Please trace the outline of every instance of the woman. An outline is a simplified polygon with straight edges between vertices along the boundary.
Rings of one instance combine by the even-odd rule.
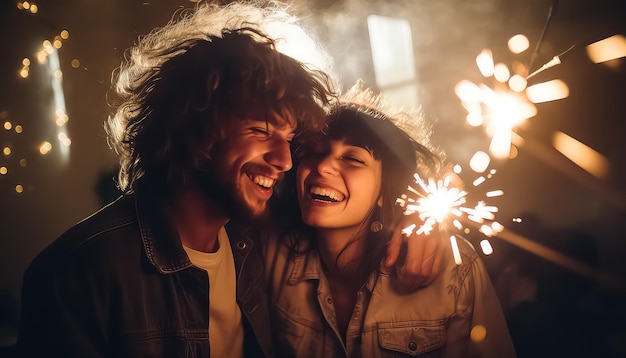
[[[277,245],[272,239],[267,244],[267,266],[270,282],[277,347],[282,356],[313,357],[349,356],[354,357],[409,356],[448,357],[513,357],[515,353],[497,297],[484,267],[473,248],[466,242],[458,242],[463,264],[455,265],[451,251],[443,259],[442,271],[428,286],[411,293],[403,293],[396,289],[381,263],[390,233],[399,223],[404,213],[394,202],[405,190],[415,172],[425,177],[434,175],[440,167],[438,157],[430,150],[413,139],[382,112],[384,104],[370,92],[357,86],[347,93],[331,113],[327,136],[316,141],[307,149],[298,166],[295,183],[302,221],[291,226]]]

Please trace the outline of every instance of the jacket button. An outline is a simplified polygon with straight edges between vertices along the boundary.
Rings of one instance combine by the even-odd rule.
[[[417,349],[417,344],[414,342],[410,342],[408,346],[408,349],[411,351],[416,351]]]
[[[239,241],[236,245],[238,249],[243,250],[247,248],[247,244],[243,241]]]

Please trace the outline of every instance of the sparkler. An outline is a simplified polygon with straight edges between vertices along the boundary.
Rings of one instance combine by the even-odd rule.
[[[395,200],[404,210],[405,216],[417,213],[423,224],[418,227],[414,223],[401,231],[407,236],[413,233],[427,235],[434,229],[436,224],[447,229],[450,225],[460,231],[470,232],[463,222],[471,221],[481,225],[479,231],[486,236],[490,237],[503,230],[503,226],[495,220],[495,215],[498,211],[497,206],[486,204],[486,199],[501,196],[505,193],[501,190],[488,191],[485,195],[485,200],[481,200],[471,205],[468,202],[468,192],[462,189],[455,183],[457,176],[449,175],[442,179],[437,180],[430,178],[426,181],[415,172],[414,177],[417,188],[408,185],[408,193]],[[460,264],[460,258],[455,236],[450,237],[456,264]],[[487,256],[493,252],[490,242],[486,239],[481,242],[481,247]],[[479,176],[472,184],[476,188],[487,180],[484,176]],[[497,172],[493,168],[486,177],[490,178]],[[461,167],[457,165],[455,169],[460,174]]]
[[[528,79],[545,70],[561,63],[561,57],[571,50],[574,46],[560,54],[531,74],[527,76],[528,68],[519,62],[510,67],[503,63],[495,63],[491,49],[485,49],[477,56],[476,61],[479,70],[484,78],[493,78],[494,82],[491,87],[483,83],[476,84],[468,80],[461,80],[455,88],[455,92],[468,113],[466,119],[471,126],[484,126],[488,135],[492,137],[489,149],[493,156],[503,158],[509,157],[510,153],[512,132],[530,118],[534,117],[537,113],[536,103],[558,100],[565,98],[569,95],[569,89],[563,81],[557,79],[528,86]],[[509,41],[509,49],[514,53],[524,52],[528,47],[528,39],[522,35],[515,35]]]

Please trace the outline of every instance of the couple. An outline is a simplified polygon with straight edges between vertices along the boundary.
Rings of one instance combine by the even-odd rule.
[[[282,209],[298,210],[288,200],[296,183],[292,177],[283,178],[292,168],[292,150],[303,149],[301,172],[331,151],[333,141],[321,140],[312,148],[309,141],[327,126],[326,108],[337,108],[328,77],[277,51],[273,39],[263,34],[262,24],[267,18],[293,20],[277,9],[233,3],[227,6],[201,5],[195,11],[141,39],[117,74],[116,90],[122,100],[115,115],[106,123],[111,146],[121,155],[119,185],[125,195],[65,232],[35,259],[24,276],[21,323],[16,351],[21,356],[207,357],[266,356],[299,354],[286,335],[271,330],[271,324],[285,328],[291,313],[274,314],[284,303],[301,297],[290,293],[292,281],[278,282],[274,277],[290,263],[278,264],[286,242],[301,242],[296,233],[307,234],[309,226],[281,223]],[[388,268],[373,277],[415,293],[398,297],[408,299],[429,288],[413,290],[421,281],[422,267],[430,281],[439,268],[437,261],[448,253],[431,247],[425,254],[419,245],[437,245],[436,239],[411,237],[404,265],[392,265],[398,258],[400,237],[397,230],[389,246]],[[481,298],[478,288],[486,287],[474,283],[475,269],[485,271],[470,258],[470,269],[458,268],[458,274],[473,280],[450,281],[447,266],[432,284],[463,283],[454,291],[464,293],[461,298]],[[422,310],[451,328],[461,325],[459,336],[467,343],[470,320],[453,320],[455,315],[472,317],[470,305],[446,318],[434,312],[448,309],[431,303]],[[339,342],[353,342],[353,326],[347,325],[346,315],[352,302],[341,300],[348,295],[331,287],[329,293],[338,295]],[[301,199],[309,197],[315,207],[332,206],[324,196],[335,193],[307,183],[300,191]],[[351,290],[380,257],[388,236],[381,238],[368,266],[359,264]],[[355,258],[362,241],[356,235],[332,268],[343,268],[343,257]],[[360,142],[355,144],[374,156],[371,164],[383,165],[375,149]],[[354,312],[372,313],[364,307],[364,297],[354,304]],[[312,230],[330,231],[303,215]],[[372,171],[368,175],[383,189],[385,181]],[[382,345],[380,353],[363,346],[362,353],[383,354],[388,348]],[[397,223],[383,219],[384,234]],[[384,208],[391,198],[368,192],[381,199]],[[407,322],[401,310],[392,321]],[[299,256],[307,241],[293,247]],[[431,340],[414,339],[411,343],[420,346]],[[318,235],[320,245],[310,247],[321,251],[323,235]],[[339,193],[359,197],[359,191]],[[501,312],[496,305],[494,315],[501,320]],[[510,339],[495,343],[509,347]],[[269,210],[268,203],[272,195],[276,201]],[[423,258],[432,254],[438,259],[430,261]],[[279,284],[287,286],[282,292],[276,289]],[[401,308],[381,305],[382,310]],[[258,232],[273,232],[271,238]],[[274,226],[258,224],[270,220]],[[419,339],[420,325],[414,331]]]

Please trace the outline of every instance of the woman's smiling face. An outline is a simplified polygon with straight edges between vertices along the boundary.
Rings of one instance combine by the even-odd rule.
[[[381,189],[382,163],[376,159],[368,149],[358,146],[352,145],[344,140],[329,139],[303,158],[297,170],[297,182],[298,198],[304,222],[309,225],[319,228],[330,229],[342,229],[356,227],[363,223],[378,201]]]

